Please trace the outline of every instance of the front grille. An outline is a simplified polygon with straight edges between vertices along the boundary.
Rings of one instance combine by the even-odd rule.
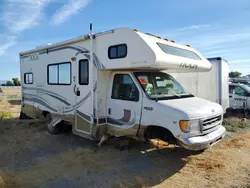
[[[200,127],[201,125],[201,133],[206,134],[215,130],[216,130],[221,123],[222,119],[222,116],[220,115],[219,115],[205,119],[201,120]]]

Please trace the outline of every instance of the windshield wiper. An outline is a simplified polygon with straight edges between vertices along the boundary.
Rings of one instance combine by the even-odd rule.
[[[175,96],[176,96],[180,98],[181,98],[181,95],[179,95],[175,93],[171,94]]]
[[[157,93],[157,95],[162,95],[158,98],[165,97],[171,97],[171,95],[175,96],[179,97],[180,99],[181,97],[182,96],[175,93],[171,93],[171,94],[172,95],[167,94]]]

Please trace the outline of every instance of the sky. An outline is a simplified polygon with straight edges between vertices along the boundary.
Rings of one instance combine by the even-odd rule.
[[[243,75],[250,74],[250,0],[244,0],[233,1],[225,0],[211,0],[207,1],[193,0],[185,1],[181,0],[82,0],[0,0],[0,80],[8,80],[14,77],[20,77],[19,53],[34,48],[39,45],[58,42],[79,36],[89,32],[89,23],[93,23],[93,28],[94,32],[98,32],[121,27],[136,28],[140,31],[146,32],[176,41],[177,43],[188,44],[200,51],[205,57],[223,57],[229,61],[230,70],[242,72]]]

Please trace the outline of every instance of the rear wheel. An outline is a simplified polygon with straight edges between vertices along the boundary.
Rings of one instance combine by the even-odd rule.
[[[20,114],[19,119],[23,120],[28,119],[33,119],[31,118],[21,111]]]

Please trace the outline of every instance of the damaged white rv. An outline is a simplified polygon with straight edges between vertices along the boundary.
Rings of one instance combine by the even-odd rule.
[[[39,47],[32,50],[20,53],[22,89],[22,108],[21,117],[44,118],[48,121],[48,129],[50,133],[57,133],[62,129],[64,121],[72,123],[72,133],[86,138],[100,140],[108,135],[133,137],[142,140],[154,138],[158,138],[169,142],[173,141],[190,150],[204,150],[225,136],[225,129],[222,125],[223,110],[220,105],[194,96],[189,93],[171,76],[160,71],[168,69],[183,72],[202,72],[211,70],[211,64],[197,51],[191,47],[182,45],[147,34],[124,28],[120,28],[96,34],[90,34],[73,39],[58,43]]]

